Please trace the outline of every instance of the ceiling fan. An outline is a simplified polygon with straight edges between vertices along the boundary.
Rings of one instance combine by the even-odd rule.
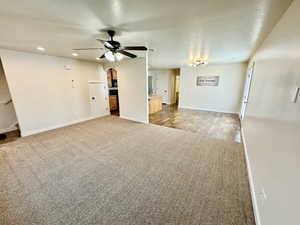
[[[114,40],[113,38],[115,35],[115,31],[113,30],[107,30],[108,35],[110,36],[110,40],[104,41],[106,40],[99,39],[95,39],[100,42],[101,42],[108,51],[103,54],[102,56],[98,57],[98,59],[102,59],[105,58],[110,61],[114,61],[118,60],[118,61],[122,59],[124,55],[131,58],[135,58],[138,56],[136,55],[131,53],[126,50],[143,51],[147,51],[148,49],[144,46],[122,46],[120,42]],[[77,49],[72,49],[76,51],[81,50],[87,50],[104,49],[102,48],[81,48]]]

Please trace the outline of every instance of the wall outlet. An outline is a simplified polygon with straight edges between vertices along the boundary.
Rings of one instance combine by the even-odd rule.
[[[258,193],[257,194],[259,198],[262,205],[264,205],[264,204],[267,199],[267,195],[264,188],[262,187],[260,192]]]

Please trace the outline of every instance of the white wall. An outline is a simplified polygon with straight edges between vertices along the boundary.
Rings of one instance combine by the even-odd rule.
[[[299,177],[300,165],[300,100],[296,103],[292,103],[291,99],[296,87],[300,87],[300,53],[299,49],[300,43],[300,31],[299,27],[300,21],[300,0],[294,0],[291,6],[256,53],[254,57],[255,65],[254,76],[248,106],[246,110],[246,116],[242,124],[246,147],[249,160],[250,169],[255,195],[253,196],[257,204],[259,221],[263,225],[296,225],[300,224],[299,213],[300,191],[300,181]]]
[[[120,117],[131,120],[146,123],[148,123],[148,73],[148,69],[147,58],[139,58],[135,59],[132,59],[120,61],[116,68],[118,75],[118,87],[119,95],[120,113]]]
[[[13,103],[10,103],[6,105],[2,103],[4,103],[8,102],[11,98],[11,97],[6,79],[2,65],[1,60],[0,58],[0,133],[3,133],[18,129],[15,125],[16,125],[17,121],[16,114],[15,112]]]
[[[91,115],[89,99],[88,80],[100,80],[105,74],[101,73],[99,64],[65,58],[34,54],[22,52],[4,50],[0,49],[0,56],[2,60],[3,66],[14,103],[22,134],[24,136],[58,127],[89,119]],[[67,64],[71,70],[64,68]]]
[[[153,86],[154,91],[153,95],[159,95],[163,97],[163,103],[168,104],[174,104],[175,102],[175,89],[174,91],[175,86],[175,82],[176,70],[170,69],[153,69],[149,70],[149,76],[152,76],[154,85]]]
[[[221,112],[238,113],[240,109],[241,100],[243,92],[244,80],[245,82],[247,63],[236,63],[234,64],[227,64],[209,65],[202,67],[182,67],[180,71],[180,87],[179,108],[186,108]],[[197,76],[220,76],[219,85],[218,87],[201,87],[196,85]]]

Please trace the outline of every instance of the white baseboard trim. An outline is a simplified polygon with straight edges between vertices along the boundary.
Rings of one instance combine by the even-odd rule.
[[[105,115],[97,117],[91,117],[77,120],[69,122],[64,123],[59,125],[52,126],[40,129],[31,130],[23,132],[22,130],[21,132],[21,136],[24,137],[40,133],[56,129],[72,125],[83,122],[99,118],[109,115],[108,113],[107,115]]]
[[[185,109],[198,110],[203,111],[218,112],[222,113],[235,114],[239,114],[239,112],[231,111],[227,111],[214,109],[204,108],[195,107],[183,106],[179,106],[179,108]]]
[[[121,116],[120,114],[120,118],[133,121],[142,123],[147,124],[149,123],[149,121],[137,120],[136,119],[124,116]]]
[[[242,127],[241,129],[241,135],[244,147],[245,156],[246,160],[246,164],[248,173],[248,176],[250,187],[251,196],[252,200],[253,208],[256,224],[257,225],[261,225],[260,215],[259,213],[256,196],[254,185],[253,175],[252,172],[249,157],[246,142],[244,134],[244,131]]]

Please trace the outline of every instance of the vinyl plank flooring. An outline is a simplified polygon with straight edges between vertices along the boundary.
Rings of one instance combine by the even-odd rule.
[[[241,142],[240,129],[240,123],[238,115],[234,114],[214,112],[204,111],[198,110],[182,109],[178,109],[178,105],[163,105],[163,110],[149,115],[149,119],[150,123],[162,126],[184,130],[196,133],[200,135],[207,136],[227,141]]]

